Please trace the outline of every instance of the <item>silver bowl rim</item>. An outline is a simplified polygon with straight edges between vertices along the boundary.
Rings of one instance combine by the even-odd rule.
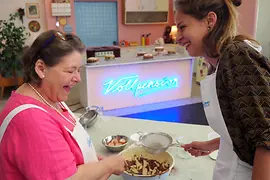
[[[157,175],[140,175],[132,174],[128,172],[125,170],[123,173],[129,176],[141,178],[146,178],[159,177],[171,171],[172,171],[172,170],[175,166],[175,159],[173,155],[171,155],[173,154],[167,151],[164,152],[167,153],[172,159],[172,165],[171,163],[169,169],[161,174]],[[121,156],[123,152],[123,151],[119,153]],[[124,151],[128,151],[128,149],[124,150]],[[133,147],[131,149],[135,148],[137,147]]]
[[[173,140],[173,138],[168,134],[164,132],[152,132],[150,133],[149,133],[140,137],[140,141],[142,144],[142,146],[148,149],[154,150],[165,149],[165,150],[169,148],[168,147],[172,144]],[[154,134],[159,134],[164,136],[168,138],[170,143],[169,146],[161,148],[155,148],[149,147],[145,145],[144,141],[146,137],[152,135],[156,135]]]
[[[129,138],[127,136],[123,135],[112,135],[108,136],[102,139],[102,144],[107,147],[112,148],[117,148],[126,146],[128,144]],[[104,142],[105,140],[106,139],[110,137],[118,137],[116,136],[120,136],[125,138],[126,142],[127,143],[117,146],[109,146]]]

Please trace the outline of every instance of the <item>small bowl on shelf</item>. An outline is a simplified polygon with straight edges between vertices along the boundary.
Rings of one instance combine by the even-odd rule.
[[[129,140],[127,136],[121,135],[114,135],[112,136],[108,136],[102,140],[102,143],[109,151],[114,152],[119,152],[123,151],[128,143],[128,139]]]

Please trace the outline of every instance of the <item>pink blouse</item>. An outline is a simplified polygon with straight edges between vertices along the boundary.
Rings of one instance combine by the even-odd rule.
[[[73,126],[70,124],[54,110],[33,98],[13,92],[0,115],[0,125],[7,115],[15,108],[23,104],[32,104],[40,106],[48,112],[45,112],[36,108],[27,109],[17,114],[10,123],[5,132],[2,140],[0,144],[0,180],[20,180],[24,179],[39,180],[63,180],[73,175],[77,170],[77,166],[83,164],[84,162],[82,153],[77,143],[63,125],[72,130]],[[68,112],[64,112],[65,116]]]

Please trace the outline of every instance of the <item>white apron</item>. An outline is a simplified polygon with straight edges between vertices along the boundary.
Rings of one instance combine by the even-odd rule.
[[[79,146],[83,155],[84,161],[84,163],[91,162],[96,162],[98,161],[95,149],[91,140],[91,139],[88,134],[84,129],[77,119],[76,125],[74,128],[73,132],[69,131],[68,128],[65,127],[65,128],[72,136],[75,139]],[[47,111],[39,106],[31,104],[24,104],[12,110],[6,117],[0,127],[0,143],[7,128],[10,122],[12,121],[13,117],[22,111],[23,111],[30,108],[37,108],[46,112],[48,112]],[[73,115],[74,119],[76,119],[74,115],[70,110],[65,103],[61,103],[68,111],[72,117]]]
[[[237,155],[233,150],[233,146],[232,141],[229,134],[223,118],[219,103],[216,90],[216,72],[208,76],[203,80],[201,82],[201,92],[204,109],[209,125],[220,135],[220,144],[219,151],[214,170],[213,176],[213,180],[251,180],[252,174],[252,166],[240,160]]]

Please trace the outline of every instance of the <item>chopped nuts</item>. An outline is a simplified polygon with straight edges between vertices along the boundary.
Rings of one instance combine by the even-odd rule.
[[[156,176],[164,173],[168,171],[170,166],[169,163],[165,162],[163,162],[161,163],[155,160],[147,159],[148,158],[134,156],[132,159],[133,160],[126,160],[126,168],[125,166],[126,172],[127,172],[133,175],[143,175]]]
[[[122,139],[119,140],[120,143],[125,144],[126,142],[126,140],[122,138]]]

